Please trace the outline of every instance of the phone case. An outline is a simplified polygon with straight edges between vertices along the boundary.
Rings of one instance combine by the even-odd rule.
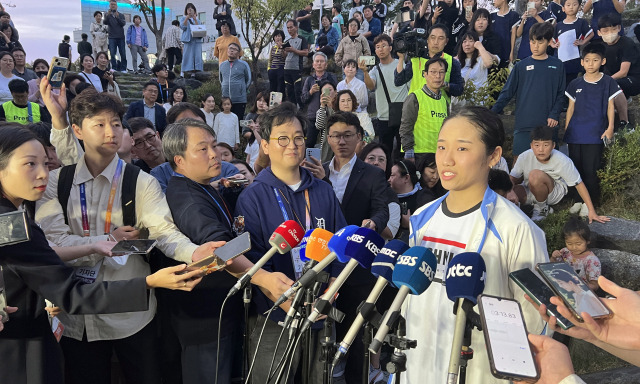
[[[562,329],[566,330],[575,326],[572,323],[557,312],[556,306],[547,300],[543,303],[540,297],[532,292],[529,287],[526,286],[523,280],[527,278],[533,279],[534,277],[540,285],[540,287],[538,287],[550,296],[556,295],[543,281],[528,268],[522,270],[511,272],[508,277],[515,282],[529,297],[539,305],[544,304],[547,306],[547,315],[556,317],[556,322]]]
[[[25,212],[26,211],[21,210],[9,212],[4,214],[0,214],[0,247],[19,243],[29,241],[30,237],[30,232]]]
[[[523,320],[523,326],[527,335],[528,333],[522,312],[522,309],[516,300],[503,298],[496,296],[481,294],[478,298],[478,304],[480,311],[482,327],[488,354],[491,371],[493,376],[500,379],[516,381],[520,381],[535,382],[539,379],[540,375],[537,365],[536,366],[536,377],[528,377],[497,371],[493,358],[493,353],[489,335],[488,334],[487,325],[484,314],[484,310],[482,302],[482,298],[485,297],[496,298],[502,300],[515,301],[518,305],[520,315]],[[535,362],[534,356],[529,342],[529,350],[531,354],[531,358]]]
[[[112,248],[111,253],[116,256],[124,255],[129,254],[141,254],[146,255],[156,246],[157,242],[156,240],[137,239],[139,240],[123,240],[119,242]]]
[[[242,233],[243,234],[228,242],[223,246],[217,249],[214,254],[196,262],[190,264],[180,273],[184,273],[199,269],[203,271],[207,274],[217,271],[226,267],[226,262],[235,258],[247,252],[251,249],[251,242],[249,232]]]
[[[50,64],[50,68],[47,77],[52,87],[53,88],[57,89],[61,88],[69,63],[69,59],[61,57],[53,57]]]
[[[554,292],[558,296],[561,298],[565,305],[580,323],[584,321],[582,317],[575,307],[575,303],[573,303],[567,298],[565,293],[557,284],[555,279],[548,274],[551,272],[550,267],[555,268],[555,270],[561,270],[570,274],[582,282],[580,285],[584,292],[591,292],[597,299],[597,295],[586,285],[569,264],[563,263],[540,263],[536,265],[536,269],[547,284]],[[595,319],[606,318],[611,317],[613,313],[611,311],[608,307],[598,299],[597,300],[607,312],[607,313],[603,315],[591,316]]]

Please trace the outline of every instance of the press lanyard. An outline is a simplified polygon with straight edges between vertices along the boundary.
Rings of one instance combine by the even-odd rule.
[[[200,186],[211,198],[216,204],[225,217],[227,221],[230,228],[232,227],[230,220],[231,215],[226,204],[223,199],[222,201],[224,205],[225,209],[223,209],[219,202],[211,194],[204,186],[200,185]]]
[[[31,123],[33,123],[33,119],[32,108],[31,102],[28,102],[28,107],[27,105],[28,111],[28,121]]]
[[[111,233],[111,216],[116,193],[123,166],[123,161],[119,160],[111,185],[110,195],[108,201],[105,219],[105,224],[104,235]],[[83,183],[79,185],[82,220],[83,234],[86,237],[90,236],[90,226],[88,216],[86,193],[85,184]]]
[[[306,213],[306,218],[305,222],[306,226],[306,230],[312,229],[311,228],[310,205],[310,201],[308,191],[308,189],[305,189],[305,199],[306,205],[305,209]],[[273,189],[277,200],[283,215],[285,221],[289,220],[289,217],[278,190],[274,187]],[[293,206],[292,209],[293,212]],[[295,216],[295,211],[294,214]],[[296,217],[297,219],[297,214]]]

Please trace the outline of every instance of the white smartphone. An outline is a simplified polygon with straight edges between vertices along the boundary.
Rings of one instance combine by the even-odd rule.
[[[364,61],[364,64],[368,66],[371,66],[375,65],[375,56],[371,56],[363,55],[359,57],[359,61]]]
[[[282,103],[283,95],[281,92],[272,92],[271,91],[270,96],[269,108],[272,108]]]
[[[489,356],[491,371],[496,378],[514,380],[535,381],[540,377],[527,336],[527,332],[520,306],[518,302],[514,300],[487,295],[480,295],[478,301],[485,340]]]
[[[535,2],[528,2],[527,5],[527,11],[532,10],[530,9],[535,9]]]

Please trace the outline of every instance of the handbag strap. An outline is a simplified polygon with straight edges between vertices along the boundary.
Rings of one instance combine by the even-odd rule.
[[[380,67],[379,68],[379,64],[376,64],[376,67],[380,76],[383,87],[384,92],[389,106],[391,106],[391,102],[385,79]]]

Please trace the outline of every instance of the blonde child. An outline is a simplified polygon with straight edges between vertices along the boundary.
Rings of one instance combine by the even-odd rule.
[[[227,97],[221,97],[221,106],[222,112],[216,115],[213,128],[216,134],[218,143],[223,142],[229,144],[236,151],[238,150],[240,142],[239,135],[239,122],[237,116],[233,113],[231,111],[232,106],[231,99]]]
[[[590,230],[586,222],[578,217],[571,217],[563,227],[563,232],[566,247],[561,250],[555,250],[552,254],[551,261],[560,262],[565,262],[571,265],[579,276],[586,282],[591,289],[595,291],[599,288],[597,280],[601,273],[601,263],[597,256],[592,252],[588,248],[590,236]]]

